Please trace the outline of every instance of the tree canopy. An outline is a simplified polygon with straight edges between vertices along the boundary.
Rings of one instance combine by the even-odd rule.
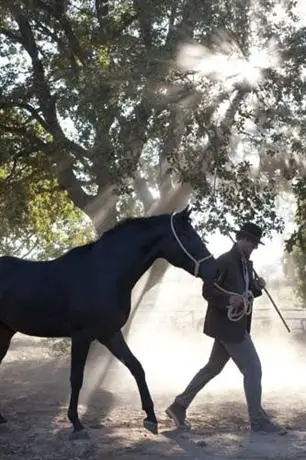
[[[3,225],[1,229],[2,240],[8,241],[13,233],[18,240],[37,233],[47,249],[53,231],[61,229],[64,236],[67,221],[78,222],[85,213],[99,233],[111,226],[117,218],[129,214],[142,214],[175,209],[191,197],[195,208],[202,213],[201,229],[205,232],[220,228],[224,233],[247,217],[260,222],[267,232],[282,229],[282,221],[275,208],[275,196],[284,188],[294,187],[299,198],[305,178],[305,64],[306,30],[302,22],[303,16],[296,1],[287,1],[284,6],[273,0],[260,2],[184,0],[47,0],[2,0],[0,8],[0,78],[2,83],[0,97],[0,185]],[[75,242],[83,238],[76,223]]]

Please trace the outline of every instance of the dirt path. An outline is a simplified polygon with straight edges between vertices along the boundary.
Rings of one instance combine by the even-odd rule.
[[[234,390],[227,394],[226,398],[221,398],[222,394],[207,391],[204,399],[200,399],[189,412],[193,428],[191,433],[177,432],[163,411],[173,396],[167,391],[163,394],[153,392],[160,424],[160,433],[156,436],[146,432],[142,427],[143,414],[140,408],[136,387],[126,392],[122,391],[122,382],[115,378],[116,369],[109,371],[115,374],[102,387],[95,389],[88,401],[88,411],[83,407],[83,419],[89,429],[90,440],[69,440],[71,428],[66,418],[67,399],[69,390],[69,373],[68,362],[52,359],[49,355],[45,343],[38,339],[17,335],[11,350],[0,370],[1,410],[9,420],[8,424],[0,426],[0,460],[11,460],[21,458],[28,460],[98,460],[117,458],[135,460],[190,459],[229,460],[306,459],[306,380],[296,387],[297,391],[289,397],[273,391],[265,394],[265,405],[280,423],[290,424],[292,429],[287,436],[249,436],[248,431],[245,405],[241,390]],[[130,385],[131,380],[126,376]]]

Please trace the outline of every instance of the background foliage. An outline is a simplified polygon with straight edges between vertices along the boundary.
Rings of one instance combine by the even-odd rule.
[[[293,252],[299,277],[305,287],[305,95],[305,62],[306,31],[298,1],[260,2],[184,0],[73,0],[2,0],[0,7],[0,161],[1,251],[7,253],[28,253],[35,248],[37,257],[53,257],[65,247],[82,243],[107,229],[123,216],[171,211],[191,200],[200,217],[200,228],[204,233],[219,229],[224,233],[247,218],[260,223],[268,234],[274,229],[282,231],[282,216],[276,210],[275,199],[283,190],[295,192],[297,200],[296,230],[287,245]]]

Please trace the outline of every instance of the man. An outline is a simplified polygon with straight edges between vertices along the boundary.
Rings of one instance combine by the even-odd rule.
[[[261,384],[261,364],[250,336],[251,318],[250,297],[256,297],[262,295],[262,290],[265,286],[265,281],[261,278],[253,279],[252,263],[249,259],[253,251],[261,243],[262,229],[252,222],[246,222],[236,234],[236,241],[231,250],[217,258],[220,272],[217,283],[219,287],[212,285],[203,285],[203,296],[208,302],[207,310],[204,327],[204,333],[215,339],[208,363],[197,373],[183,392],[175,398],[174,403],[170,405],[166,411],[167,415],[174,420],[178,427],[186,426],[186,411],[192,401],[197,394],[207,383],[221,372],[227,362],[232,358],[244,377],[244,388],[248,408],[251,430],[272,433],[285,433],[279,426],[271,421],[261,406],[262,389]],[[238,314],[236,319],[234,313]]]

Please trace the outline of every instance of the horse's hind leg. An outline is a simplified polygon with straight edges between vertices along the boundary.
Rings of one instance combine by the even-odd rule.
[[[139,390],[143,410],[146,412],[147,416],[144,420],[144,427],[156,435],[158,430],[158,425],[154,410],[153,402],[145,378],[145,373],[141,364],[132,353],[124,339],[124,338],[120,330],[119,332],[114,335],[110,341],[104,342],[102,338],[100,342],[108,348],[112,353],[115,356],[128,368],[135,379]]]
[[[84,333],[80,332],[73,336],[72,335],[71,346],[71,372],[70,376],[71,390],[71,394],[69,406],[68,411],[68,417],[71,422],[73,426],[73,432],[77,433],[84,429],[84,428],[79,419],[78,412],[78,404],[79,394],[83,383],[84,369],[89,349],[91,343],[91,339]]]
[[[10,344],[12,338],[15,333],[16,332],[11,330],[11,329],[4,325],[0,323],[0,365],[9,348]],[[0,414],[0,423],[5,423],[6,419]]]

